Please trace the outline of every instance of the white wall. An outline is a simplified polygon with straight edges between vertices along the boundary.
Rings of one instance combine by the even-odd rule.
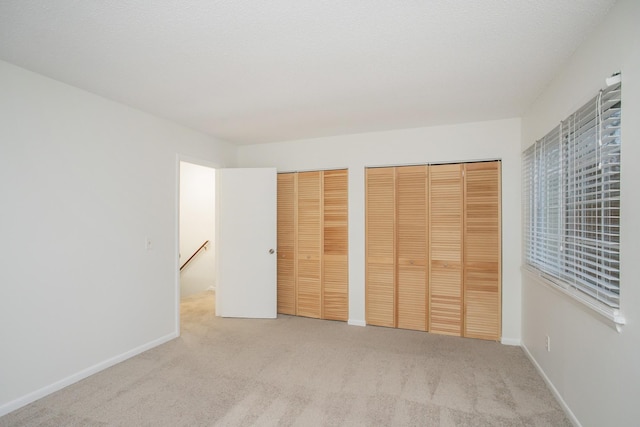
[[[0,239],[2,251],[0,258],[0,415],[137,352],[175,337],[178,333],[175,318],[177,307],[177,186],[178,154],[221,164],[233,165],[236,153],[235,147],[155,117],[5,63],[0,61]],[[147,235],[152,239],[153,250],[144,250]]]
[[[180,265],[184,264],[189,258],[206,240],[210,241],[205,250],[200,251],[185,267],[180,274],[181,297],[187,296],[202,292],[215,285],[215,170],[215,169],[187,162],[180,162]]]
[[[623,82],[622,154],[621,283],[621,308],[627,322],[620,333],[607,321],[564,296],[542,285],[527,275],[523,274],[523,341],[527,350],[542,370],[574,416],[574,420],[585,426],[626,426],[637,425],[640,415],[640,287],[637,283],[640,273],[640,227],[636,224],[640,213],[640,199],[638,195],[640,172],[637,162],[640,157],[640,49],[640,3],[636,0],[621,0],[614,8],[601,26],[580,47],[523,118],[523,149],[544,135],[574,110],[595,95],[604,84],[604,78],[621,69]],[[547,334],[551,339],[551,352],[547,352],[543,345]]]
[[[520,256],[521,238],[520,215],[520,119],[512,119],[450,126],[432,127],[331,137],[301,141],[275,143],[238,147],[238,161],[240,167],[275,167],[280,171],[323,169],[345,167],[349,168],[349,321],[354,324],[364,324],[365,318],[364,278],[365,274],[365,214],[364,167],[370,166],[495,159],[502,159],[503,247],[503,342],[515,344],[520,343]]]

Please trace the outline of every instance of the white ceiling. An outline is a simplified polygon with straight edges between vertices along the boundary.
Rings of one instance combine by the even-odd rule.
[[[0,0],[0,59],[238,144],[256,143],[372,131],[506,118],[520,116],[595,25],[601,20],[616,0],[269,0],[81,0]]]

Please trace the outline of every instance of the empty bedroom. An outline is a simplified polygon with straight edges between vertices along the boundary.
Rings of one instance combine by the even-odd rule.
[[[633,164],[640,156],[640,2],[635,0],[329,1],[142,1],[0,0],[0,264],[0,426],[78,425],[257,426],[277,425],[466,426],[635,426],[640,418],[640,288],[632,283],[640,274],[640,228],[632,224],[640,213],[640,169]]]

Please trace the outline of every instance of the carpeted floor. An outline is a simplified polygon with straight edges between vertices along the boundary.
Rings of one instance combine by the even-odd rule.
[[[387,328],[349,326],[344,323],[281,315],[277,320],[221,319],[213,314],[213,293],[186,298],[182,304],[182,337],[126,361],[0,418],[0,426],[284,426],[288,425],[303,426],[567,426],[571,424],[521,349],[484,341],[458,338]]]

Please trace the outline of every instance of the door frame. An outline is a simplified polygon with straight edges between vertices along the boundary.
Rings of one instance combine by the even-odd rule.
[[[175,163],[175,187],[174,216],[175,220],[174,225],[174,296],[175,300],[174,311],[174,324],[176,336],[181,336],[180,311],[181,296],[180,277],[180,202],[180,163],[185,162],[214,169],[215,170],[225,167],[224,163],[220,163],[192,156],[177,153]],[[214,254],[218,254],[214,242],[210,242],[214,245]],[[215,215],[217,216],[218,207],[216,203],[215,210]]]

